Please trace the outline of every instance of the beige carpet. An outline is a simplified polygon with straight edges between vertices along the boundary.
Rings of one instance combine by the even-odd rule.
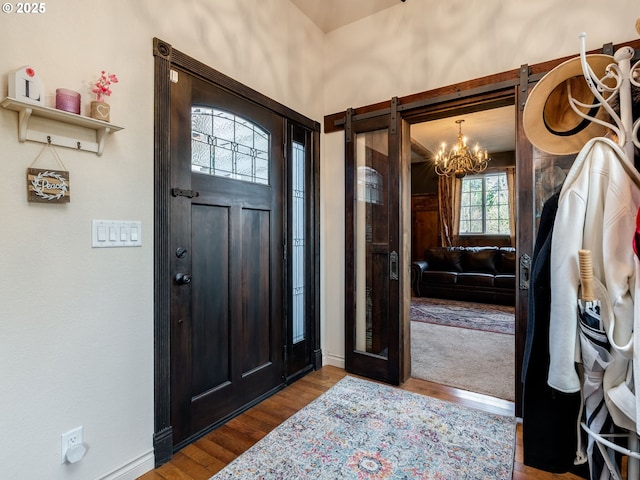
[[[500,398],[513,401],[515,397],[515,337],[511,335],[417,322],[411,321],[411,335],[412,377],[422,379]]]

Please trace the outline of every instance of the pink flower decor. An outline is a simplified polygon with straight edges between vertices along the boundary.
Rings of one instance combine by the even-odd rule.
[[[96,94],[97,101],[102,102],[104,101],[103,96],[110,96],[112,92],[110,87],[112,83],[118,83],[119,80],[115,74],[110,74],[102,71],[98,81],[94,84],[95,88],[92,89],[92,92]]]

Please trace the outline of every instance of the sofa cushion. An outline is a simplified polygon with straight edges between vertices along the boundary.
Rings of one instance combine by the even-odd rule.
[[[498,247],[467,247],[462,254],[462,266],[464,272],[474,272],[495,274],[496,272],[495,260],[498,253]]]
[[[494,279],[494,286],[496,287],[508,289],[515,290],[515,275],[511,275],[497,274]]]
[[[461,248],[434,247],[426,250],[425,253],[425,259],[428,265],[428,269],[434,271],[461,272],[463,271],[462,265]]]
[[[465,273],[467,272],[458,274],[457,283],[459,285],[473,286],[482,287],[494,287],[494,275],[486,273]]]
[[[432,286],[439,285],[455,285],[458,273],[454,272],[440,271],[431,271],[427,270],[422,273],[422,281],[427,284]]]
[[[501,248],[499,253],[496,259],[496,269],[497,273],[502,274],[515,274],[516,266],[516,254],[515,249],[511,248]]]

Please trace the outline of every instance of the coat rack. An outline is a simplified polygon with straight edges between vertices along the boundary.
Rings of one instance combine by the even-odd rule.
[[[633,122],[631,86],[640,87],[640,60],[631,66],[635,51],[630,47],[626,46],[621,48],[614,53],[615,62],[608,66],[605,75],[602,79],[597,78],[587,61],[585,44],[586,34],[580,33],[580,56],[583,73],[587,83],[596,100],[593,105],[585,105],[569,95],[569,102],[573,110],[579,115],[584,118],[610,128],[617,135],[617,142],[632,164],[634,157],[634,146],[640,148],[640,140],[637,135],[640,128],[640,118]],[[639,451],[640,443],[636,431],[631,431],[621,434],[601,434],[590,429],[583,422],[582,427],[589,436],[594,439],[598,448],[601,452],[614,480],[622,479],[618,468],[611,460],[608,455],[607,449],[613,450],[628,457],[627,470],[627,480],[640,480],[640,455]],[[598,119],[583,113],[578,107],[589,107],[598,105],[605,109],[614,124]],[[616,113],[610,102],[619,96],[620,113]],[[612,440],[623,437],[627,439],[627,449],[617,444]],[[603,83],[603,79],[614,79],[614,86],[610,87]],[[636,395],[640,394],[640,385],[636,385]],[[638,79],[634,79],[634,73],[638,75]],[[632,364],[632,368],[640,367]],[[607,93],[607,99],[602,95]]]

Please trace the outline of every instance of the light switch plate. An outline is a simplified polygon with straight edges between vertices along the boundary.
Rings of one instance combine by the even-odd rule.
[[[101,220],[92,220],[92,248],[113,247],[136,247],[142,245],[141,225],[141,221],[123,221]]]

